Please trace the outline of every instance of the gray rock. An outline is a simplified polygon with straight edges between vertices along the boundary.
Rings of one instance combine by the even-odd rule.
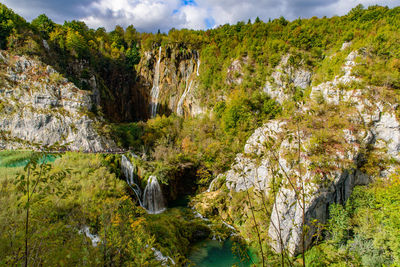
[[[341,49],[342,51],[348,48],[352,45],[352,42],[344,42],[342,45]]]
[[[303,67],[296,68],[296,69],[292,66],[288,65],[288,62],[290,55],[286,55],[282,57],[280,64],[275,68],[275,71],[267,79],[266,84],[263,90],[272,98],[276,99],[280,104],[287,100],[291,96],[291,92],[287,92],[287,89],[291,83],[296,87],[304,89],[311,85],[311,81],[312,73]]]
[[[102,151],[116,148],[114,142],[100,135],[97,131],[95,126],[103,118],[89,118],[87,112],[93,105],[91,92],[81,90],[64,80],[48,83],[51,79],[45,75],[57,74],[54,69],[39,62],[21,57],[16,57],[15,63],[7,68],[9,78],[17,82],[13,87],[3,90],[0,94],[0,101],[7,103],[7,107],[0,112],[0,130],[7,138],[0,140],[0,147],[10,149],[27,147],[32,148],[36,144],[47,146],[56,144],[65,145],[67,149],[87,151]],[[30,76],[37,71],[43,73],[44,77],[39,78]]]
[[[334,182],[328,187],[309,188],[310,194],[306,194],[305,201],[305,221],[308,227],[307,231],[304,238],[306,250],[313,243],[313,238],[319,227],[326,223],[329,215],[328,213],[329,207],[332,203],[337,203],[344,204],[351,194],[355,185],[365,185],[369,183],[369,177],[358,170],[349,170],[338,175]],[[271,239],[271,246],[278,254],[284,249],[292,255],[296,255],[302,252],[302,240],[303,218],[302,199],[301,195],[296,196],[295,191],[289,188],[281,188],[277,195],[271,216],[271,221],[268,234]]]
[[[308,149],[312,133],[299,132],[304,149],[301,153],[302,163],[304,167],[302,175],[303,181],[308,181],[305,185],[305,223],[308,227],[308,231],[305,237],[305,246],[309,249],[313,240],[313,236],[318,230],[318,224],[324,224],[328,218],[329,205],[336,203],[344,204],[351,194],[355,185],[367,185],[371,179],[359,169],[352,167],[362,165],[364,155],[360,155],[360,147],[370,146],[385,149],[380,156],[384,158],[391,158],[400,161],[400,124],[393,110],[397,107],[369,95],[365,91],[374,91],[370,88],[341,90],[339,84],[358,80],[350,74],[358,54],[352,51],[346,59],[344,66],[343,76],[337,77],[333,80],[312,88],[311,97],[316,97],[320,93],[331,106],[347,102],[351,106],[355,107],[354,114],[350,114],[353,123],[352,127],[360,126],[357,132],[351,129],[343,129],[343,143],[350,147],[344,152],[339,149],[331,153],[333,168],[321,177],[319,182],[313,182],[316,173],[309,168],[312,163],[308,158]],[[226,174],[226,184],[229,189],[237,191],[247,190],[252,187],[257,190],[264,190],[266,194],[270,194],[270,185],[274,176],[280,176],[285,177],[285,172],[291,176],[299,176],[298,169],[291,162],[287,162],[284,155],[296,148],[286,139],[286,125],[284,121],[274,120],[257,129],[247,141],[244,149],[244,153],[238,154],[232,167]],[[268,231],[272,248],[278,252],[285,248],[292,256],[302,252],[302,228],[303,230],[301,195],[297,195],[302,182],[298,180],[293,186],[285,178],[282,186],[276,195]],[[280,140],[271,152],[264,144],[269,138]],[[393,166],[389,166],[380,175],[389,175],[393,170]],[[308,108],[303,106],[303,112],[307,112]],[[353,165],[345,162],[353,162]]]

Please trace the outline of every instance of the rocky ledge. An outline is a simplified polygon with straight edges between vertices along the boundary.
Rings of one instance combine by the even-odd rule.
[[[56,145],[62,146],[66,149],[93,152],[116,149],[114,142],[105,137],[101,136],[100,132],[104,125],[101,117],[92,113],[93,107],[93,96],[90,92],[81,90],[64,78],[50,66],[46,65],[39,61],[25,57],[9,55],[6,51],[0,51],[0,133],[2,137],[0,141],[0,149],[30,148]]]
[[[326,223],[329,216],[329,206],[333,203],[344,204],[351,194],[355,185],[366,185],[375,177],[387,177],[400,159],[400,124],[396,114],[398,105],[390,99],[390,90],[363,85],[356,76],[352,75],[352,69],[356,64],[356,58],[361,56],[356,52],[351,52],[346,59],[343,68],[343,75],[337,77],[332,81],[320,84],[312,88],[310,99],[305,106],[299,107],[297,115],[298,119],[291,118],[271,121],[255,131],[245,144],[244,153],[238,154],[231,168],[225,175],[227,188],[233,191],[241,191],[253,188],[264,193],[266,197],[272,199],[272,209],[268,234],[271,246],[277,252],[285,250],[294,256],[303,250],[302,236],[303,229],[307,229],[304,242],[305,247],[309,248],[313,241],[320,225]],[[372,176],[366,166],[371,166],[376,171]]]

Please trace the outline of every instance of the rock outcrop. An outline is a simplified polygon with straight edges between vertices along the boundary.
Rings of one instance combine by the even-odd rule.
[[[319,225],[325,223],[329,217],[329,205],[336,203],[344,204],[351,194],[355,185],[367,185],[373,179],[362,169],[371,151],[380,151],[379,158],[396,162],[400,161],[400,125],[395,113],[398,106],[379,92],[383,89],[358,84],[359,79],[352,75],[352,68],[356,65],[355,60],[360,55],[356,52],[351,52],[346,59],[343,69],[343,75],[335,79],[312,88],[311,97],[307,105],[299,108],[298,117],[302,120],[274,120],[257,129],[247,142],[243,153],[238,155],[230,170],[225,174],[227,188],[236,191],[247,190],[252,187],[256,190],[262,191],[274,201],[268,233],[272,248],[279,253],[283,248],[294,256],[302,251],[303,215],[308,229],[304,241],[305,247],[309,249]],[[389,163],[377,175],[386,176],[392,170]],[[306,119],[310,111],[311,115]]]
[[[282,103],[290,97],[291,97],[293,92],[290,91],[289,87],[298,87],[304,89],[308,87],[311,83],[312,73],[301,65],[297,67],[292,66],[289,62],[290,54],[282,57],[281,61],[274,71],[267,80],[266,84],[263,90],[272,98],[274,98],[277,102]]]
[[[137,67],[138,83],[149,92],[152,90],[154,81],[158,81],[159,91],[157,99],[158,113],[165,114],[176,113],[181,116],[195,116],[204,113],[205,109],[201,106],[196,95],[198,84],[196,80],[200,73],[199,69],[201,63],[198,52],[193,50],[183,49],[175,47],[161,47],[161,50],[157,49],[145,52],[140,62]],[[155,74],[159,75],[158,79],[154,79]],[[155,70],[159,62],[158,71]],[[148,108],[150,111],[150,104]]]
[[[249,60],[248,57],[242,57],[244,58],[234,60],[228,68],[227,72],[227,76],[226,81],[228,84],[235,84],[240,85],[243,81],[244,76],[243,71],[243,65],[247,65]]]
[[[2,137],[0,143],[1,149],[10,149],[28,147],[32,148],[36,145],[47,146],[56,145],[65,146],[65,149],[97,152],[115,148],[114,142],[102,136],[97,130],[104,126],[101,117],[97,117],[91,112],[93,105],[93,95],[88,91],[80,90],[52,68],[38,61],[24,57],[12,56],[3,51],[0,58],[0,73],[1,77],[0,92],[0,129]]]

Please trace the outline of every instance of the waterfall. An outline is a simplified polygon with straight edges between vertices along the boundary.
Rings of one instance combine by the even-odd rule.
[[[196,73],[198,77],[199,75],[199,70],[201,62],[199,57],[197,60],[197,68]]]
[[[143,194],[143,202],[144,206],[148,212],[148,213],[153,214],[157,214],[162,213],[165,209],[164,201],[160,185],[159,185],[157,177],[152,175],[153,176],[150,176]]]
[[[184,114],[182,106],[183,106],[184,99],[185,99],[188,92],[190,91],[192,84],[193,81],[190,81],[189,85],[186,81],[186,86],[187,86],[179,101],[177,106],[177,110],[176,112],[179,116],[183,116]]]
[[[223,176],[219,175],[217,177],[212,180],[206,192],[211,192],[215,190],[216,190],[215,185],[217,182],[217,181]]]
[[[140,206],[146,209],[149,214],[157,214],[161,213],[166,209],[161,189],[156,176],[150,176],[143,194],[143,202],[142,199],[142,195],[140,187],[136,184],[135,180],[136,174],[136,168],[127,157],[123,154],[121,162],[121,170],[126,179],[126,181],[129,186],[134,192],[139,202]],[[138,157],[136,155],[132,154],[134,157]]]
[[[100,243],[101,240],[99,236],[94,234],[91,234],[90,232],[90,228],[87,226],[82,226],[84,227],[80,230],[79,231],[80,234],[84,234],[83,233],[91,240],[92,244],[93,247],[97,247],[98,243]]]
[[[143,206],[141,199],[141,192],[140,188],[135,182],[135,177],[136,169],[135,167],[128,158],[124,155],[122,157],[121,164],[121,168],[123,174],[124,174],[127,183],[134,192],[139,202],[140,206],[144,207]]]
[[[157,112],[158,100],[159,94],[159,90],[160,66],[161,56],[162,48],[160,45],[159,51],[159,55],[155,69],[153,81],[153,86],[151,92],[151,116],[152,118],[156,116]]]

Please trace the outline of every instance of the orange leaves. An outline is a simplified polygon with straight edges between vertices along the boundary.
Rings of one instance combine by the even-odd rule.
[[[137,218],[139,219],[133,220],[131,218],[130,223],[131,221],[130,227],[133,229],[131,230],[137,229],[140,225],[146,221],[145,218],[141,217]]]
[[[190,153],[194,151],[195,149],[195,145],[191,140],[189,136],[186,136],[182,141],[181,147],[184,153]]]

